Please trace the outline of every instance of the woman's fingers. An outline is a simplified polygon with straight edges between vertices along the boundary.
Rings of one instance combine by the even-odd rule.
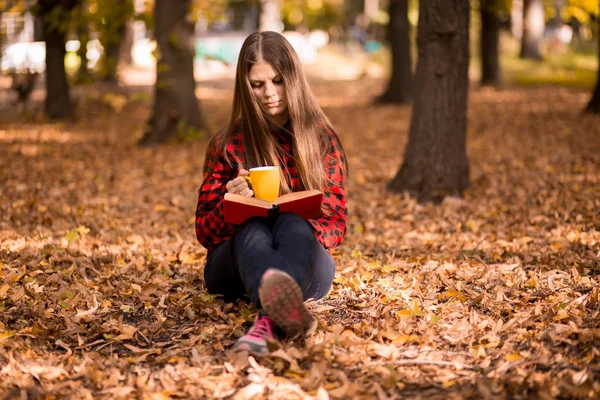
[[[238,177],[226,183],[226,188],[229,193],[242,194],[240,193],[246,189],[249,189],[248,182],[242,177]]]
[[[244,188],[240,193],[240,195],[247,197],[252,197],[253,195],[253,191],[250,189],[248,188]]]
[[[249,175],[248,171],[244,169],[240,169],[238,177],[226,183],[226,189],[228,193],[238,194],[244,196],[251,197],[254,193],[250,188],[248,182],[244,177]]]

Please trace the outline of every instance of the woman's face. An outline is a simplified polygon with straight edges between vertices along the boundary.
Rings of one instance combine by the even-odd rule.
[[[283,81],[282,76],[268,63],[261,59],[251,67],[248,76],[252,90],[263,111],[273,119],[277,123],[282,126],[286,123],[289,117],[285,87]]]

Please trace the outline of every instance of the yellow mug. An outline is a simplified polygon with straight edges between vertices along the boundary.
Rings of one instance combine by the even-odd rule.
[[[257,167],[249,169],[249,176],[243,176],[252,186],[252,189],[256,198],[271,202],[279,197],[280,185],[280,174],[279,167],[275,166],[265,166],[261,167]]]

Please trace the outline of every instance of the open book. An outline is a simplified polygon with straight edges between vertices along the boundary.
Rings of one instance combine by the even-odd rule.
[[[253,217],[275,218],[279,213],[288,212],[294,213],[305,219],[309,219],[318,218],[321,214],[321,204],[323,193],[317,190],[308,190],[306,191],[294,192],[279,197],[272,202],[268,202],[263,200],[252,197],[246,197],[236,194],[226,193],[224,197],[224,217],[226,222],[234,224],[241,224],[247,219]]]

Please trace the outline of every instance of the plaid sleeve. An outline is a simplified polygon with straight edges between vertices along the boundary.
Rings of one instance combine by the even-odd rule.
[[[326,173],[326,182],[323,191],[323,198],[322,205],[323,213],[320,218],[307,220],[314,227],[316,237],[323,246],[327,249],[333,248],[340,245],[346,232],[347,213],[346,194],[344,187],[345,177],[345,162],[343,152],[338,138],[329,128],[327,131],[330,143],[324,157],[324,166]]]
[[[233,178],[234,171],[217,148],[216,141],[213,140],[208,147],[203,169],[204,179],[199,191],[196,213],[195,225],[196,235],[199,242],[206,248],[210,250],[218,244],[226,240],[233,234],[234,228],[231,224],[225,223],[223,213],[223,199],[226,192],[226,183]]]

